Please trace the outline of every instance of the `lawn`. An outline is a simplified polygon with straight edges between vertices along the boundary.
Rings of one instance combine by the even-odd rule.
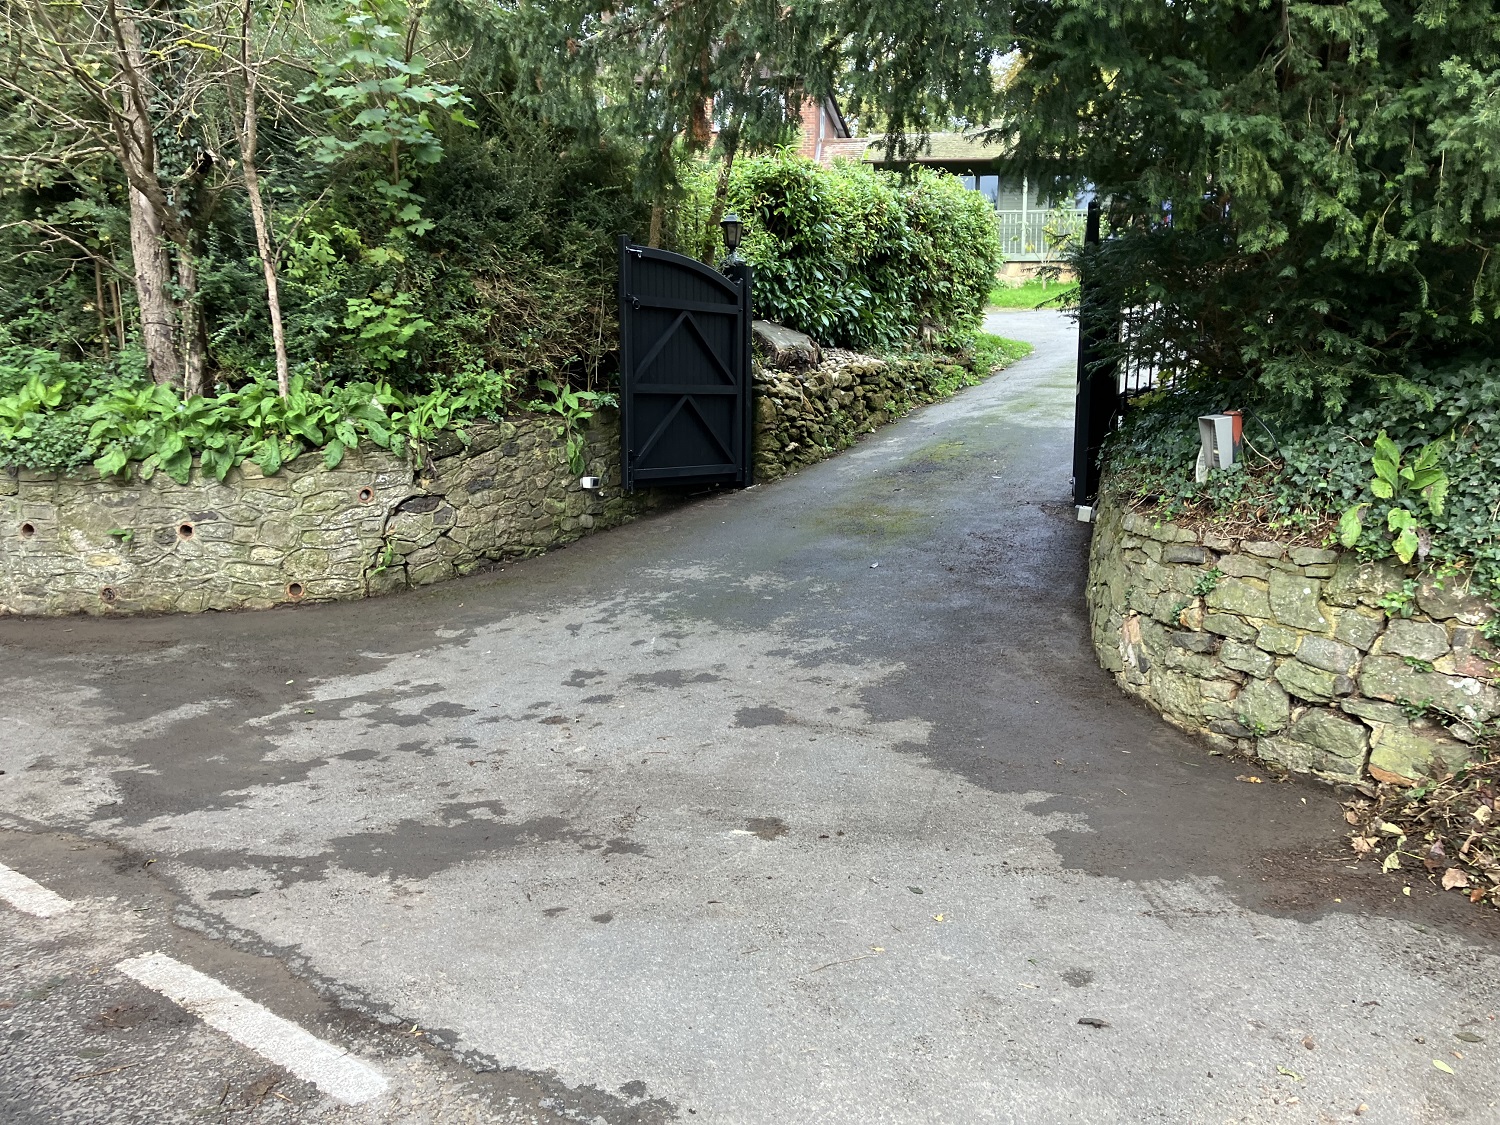
[[[997,282],[990,291],[987,302],[988,306],[1011,309],[1032,309],[1044,306],[1051,307],[1070,307],[1076,300],[1077,282],[1070,282],[1030,280],[1021,285],[1012,286]]]

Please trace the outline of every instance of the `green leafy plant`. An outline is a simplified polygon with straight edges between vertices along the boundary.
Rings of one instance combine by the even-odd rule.
[[[180,483],[188,483],[195,455],[204,473],[221,481],[232,468],[251,460],[266,474],[275,474],[287,460],[310,450],[322,449],[325,466],[338,467],[347,451],[363,440],[400,454],[433,439],[440,431],[453,428],[464,412],[465,400],[442,389],[426,395],[403,395],[384,383],[363,382],[315,391],[299,376],[292,377],[288,395],[282,399],[273,380],[263,378],[215,398],[182,399],[174,389],[159,385],[119,386],[80,410],[89,423],[88,440],[95,453],[94,466],[103,474],[116,474],[137,463],[144,478],[161,470]]]
[[[547,399],[535,399],[528,408],[538,413],[560,416],[561,420],[557,427],[557,434],[564,439],[565,457],[570,469],[575,475],[583,473],[585,466],[586,435],[579,430],[579,425],[591,419],[596,406],[601,405],[601,395],[596,392],[575,390],[547,379],[538,380],[537,388],[554,397]]]
[[[1394,617],[1410,618],[1416,609],[1416,596],[1420,583],[1415,579],[1409,578],[1404,580],[1401,588],[1387,593],[1380,598],[1378,603],[1387,614]]]
[[[1224,572],[1219,567],[1214,567],[1202,574],[1195,583],[1191,592],[1195,597],[1203,597],[1212,592],[1224,576]]]
[[[463,111],[472,104],[457,85],[430,80],[425,61],[413,53],[414,38],[401,25],[417,18],[400,0],[357,0],[346,10],[336,54],[299,98],[304,102],[326,99],[330,131],[306,138],[305,146],[319,163],[334,165],[353,157],[376,155],[382,163],[382,177],[374,182],[375,191],[386,201],[392,221],[408,236],[425,234],[433,223],[422,215],[422,197],[414,192],[404,164],[433,165],[442,159],[443,146],[434,117],[439,110],[447,121],[473,128],[474,124]]]
[[[1426,557],[1431,538],[1410,508],[1420,498],[1432,517],[1441,517],[1451,481],[1440,464],[1444,451],[1444,441],[1438,440],[1426,443],[1414,459],[1404,462],[1401,448],[1382,430],[1375,441],[1372,462],[1375,476],[1369,482],[1370,491],[1378,498],[1395,502],[1387,513],[1387,528],[1394,534],[1393,551],[1403,563],[1409,563],[1419,552]],[[1364,530],[1364,515],[1370,504],[1356,504],[1346,509],[1339,520],[1339,541],[1345,548],[1352,548],[1359,542]]]
[[[65,381],[46,382],[40,374],[32,374],[25,384],[13,394],[0,398],[0,437],[23,440],[32,436],[37,415],[44,410],[57,407],[61,403],[65,385]]]
[[[388,371],[399,362],[407,359],[411,340],[424,330],[433,327],[432,322],[413,310],[414,298],[409,293],[393,293],[381,288],[368,297],[348,297],[343,327],[354,331],[358,353],[370,367],[382,372]]]

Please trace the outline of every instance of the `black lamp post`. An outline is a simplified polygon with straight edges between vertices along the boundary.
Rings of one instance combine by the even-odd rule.
[[[739,260],[736,251],[741,239],[743,228],[741,220],[733,212],[723,216],[720,223],[722,229],[724,243],[727,251],[726,264],[733,264]]]

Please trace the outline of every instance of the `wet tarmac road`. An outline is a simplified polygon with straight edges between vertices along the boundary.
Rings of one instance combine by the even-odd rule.
[[[0,907],[8,1008],[0,1010],[0,1117],[7,1121],[204,1119],[233,1112],[280,1120],[712,1122],[1493,1122],[1497,961],[1493,919],[1451,897],[1351,868],[1335,801],[1319,786],[1238,784],[1246,765],[1215,757],[1120,695],[1090,653],[1082,597],[1087,532],[1069,505],[1072,325],[1054,313],[997,316],[998,330],[1035,342],[1036,354],[982,386],[879,432],[840,457],[767,487],[706,498],[503,571],[384,601],[263,613],[131,621],[0,621],[0,861],[78,904],[68,914],[37,919]],[[147,993],[113,966],[161,948],[382,1070],[390,1092],[349,1107]]]

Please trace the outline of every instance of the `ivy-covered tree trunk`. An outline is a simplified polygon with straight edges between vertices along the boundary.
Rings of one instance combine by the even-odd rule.
[[[208,390],[207,373],[208,359],[206,321],[201,307],[199,279],[196,257],[187,245],[185,236],[184,242],[176,247],[176,269],[180,298],[178,305],[183,364],[182,389],[187,396],[202,395]]]
[[[182,372],[177,353],[177,311],[170,295],[171,271],[166,245],[155,209],[143,193],[131,187],[129,191],[131,238],[134,282],[141,325],[141,337],[149,376],[157,383],[181,386]]]

